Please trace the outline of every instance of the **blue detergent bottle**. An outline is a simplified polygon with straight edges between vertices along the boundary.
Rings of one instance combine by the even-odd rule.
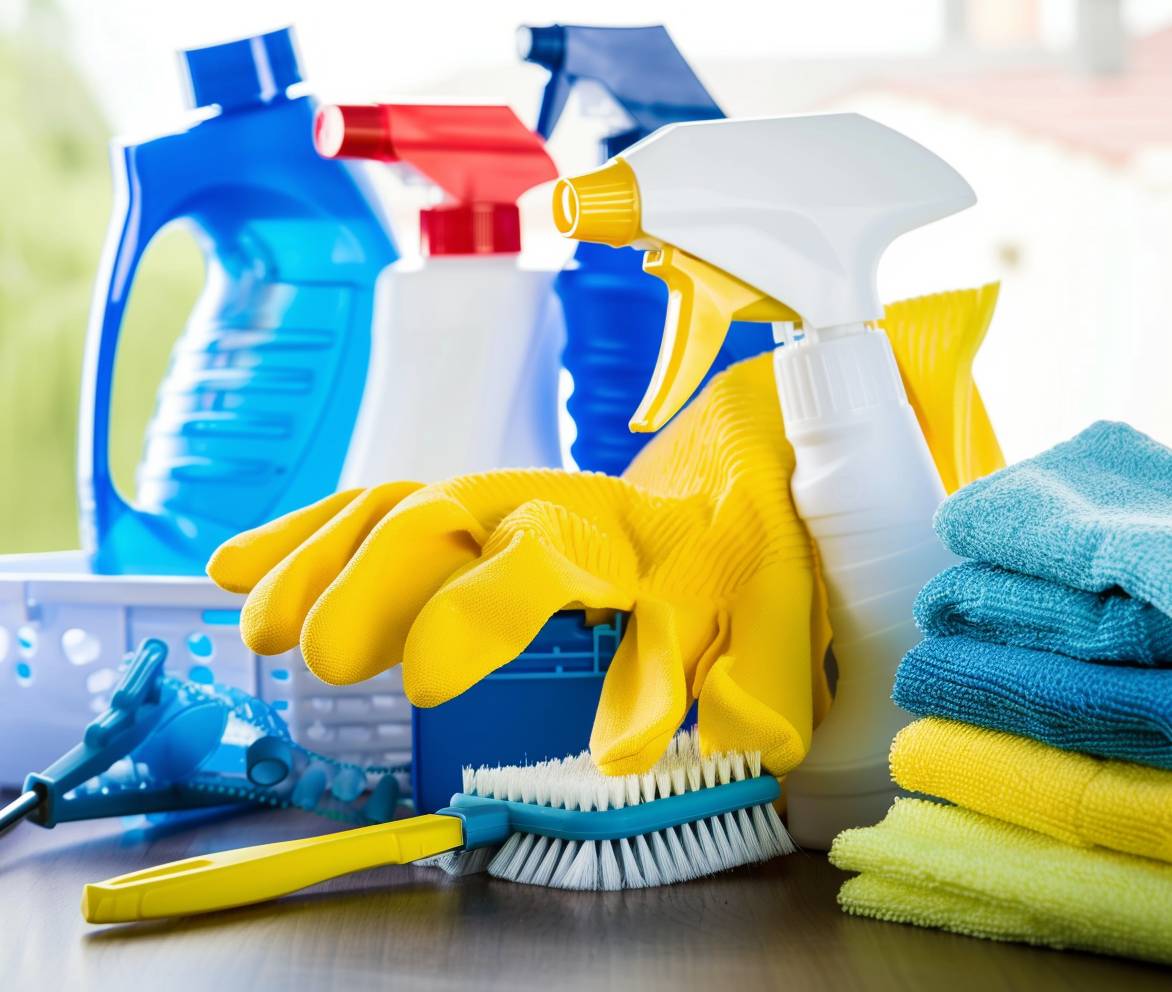
[[[83,541],[95,571],[105,573],[200,574],[210,553],[225,538],[331,493],[337,483],[363,392],[368,363],[376,279],[398,255],[373,198],[352,166],[319,157],[313,144],[314,101],[293,87],[302,81],[291,30],[284,30],[182,53],[197,121],[186,128],[137,144],[114,143],[111,156],[117,197],[95,293],[84,363],[79,444],[79,484]],[[110,411],[120,327],[140,259],[154,236],[174,221],[190,225],[205,258],[205,287],[172,354],[138,468],[138,498],[132,506],[115,489],[109,466]]]
[[[632,434],[627,423],[638,406],[656,364],[666,303],[666,285],[643,272],[640,251],[582,242],[554,285],[563,305],[566,335],[563,363],[574,383],[567,407],[578,433],[570,451],[579,468],[619,475],[653,434]],[[631,27],[546,26],[520,28],[517,41],[521,57],[550,71],[536,129],[547,140],[556,126],[573,88],[584,85],[603,93],[626,120],[602,140],[602,162],[668,123],[725,117],[686,61],[663,26]],[[705,380],[738,360],[774,349],[769,325],[737,322]]]

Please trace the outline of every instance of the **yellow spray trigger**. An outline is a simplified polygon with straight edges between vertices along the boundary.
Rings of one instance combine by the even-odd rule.
[[[796,321],[800,318],[790,308],[721,270],[669,244],[660,249],[646,252],[643,265],[644,271],[664,281],[668,289],[668,307],[660,350],[651,382],[629,425],[633,432],[653,432],[662,427],[690,398],[712,365],[726,337],[731,321],[738,319],[757,321]]]

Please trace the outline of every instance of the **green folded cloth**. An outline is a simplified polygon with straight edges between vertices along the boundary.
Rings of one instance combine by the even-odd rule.
[[[917,799],[897,800],[883,821],[876,826],[845,831],[836,838],[830,853],[831,862],[844,870],[862,873],[844,883],[837,898],[846,912],[883,920],[944,929],[976,937],[1099,952],[1172,964],[1172,865],[1104,849],[1074,847],[1044,835],[960,808]]]

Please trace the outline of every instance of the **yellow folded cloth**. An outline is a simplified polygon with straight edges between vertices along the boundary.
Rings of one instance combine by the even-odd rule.
[[[834,842],[829,859],[841,869],[863,873],[845,882],[837,898],[843,909],[852,914],[946,930],[982,938],[1086,950],[1172,963],[1172,865],[1107,850],[1074,847],[1047,836],[967,810],[916,799],[897,800],[880,825],[845,831]]]
[[[966,808],[1046,834],[1072,845],[1102,847],[1172,862],[1172,771],[1060,750],[1034,740],[950,720],[927,718],[908,725],[896,737],[891,750],[892,777],[902,788],[942,798]]]

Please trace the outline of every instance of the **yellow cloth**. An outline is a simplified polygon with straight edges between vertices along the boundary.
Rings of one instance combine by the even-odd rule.
[[[948,720],[928,717],[908,725],[896,737],[891,750],[891,774],[901,788],[942,798],[966,808],[1052,836],[1067,843],[1082,846],[1096,845],[1172,863],[1172,771],[1060,750],[1031,739]]]
[[[244,640],[259,654],[279,653],[300,644],[308,666],[327,683],[350,683],[371,677],[402,659],[405,691],[414,705],[434,706],[460,693],[520,653],[554,612],[572,607],[631,611],[628,629],[606,676],[590,746],[600,769],[617,774],[643,771],[659,757],[694,699],[700,699],[700,729],[707,748],[758,748],[769,771],[783,775],[801,760],[828,699],[822,668],[829,632],[809,538],[788,494],[794,454],[784,436],[769,355],[728,369],[638,457],[622,478],[547,470],[499,471],[426,486],[400,483],[340,494],[228,541],[209,562],[208,572],[223,588],[250,592],[241,616]]]
[[[492,472],[425,486],[403,482],[340,493],[227,541],[212,557],[207,572],[222,588],[249,594],[240,621],[244,641],[259,654],[276,654],[299,645],[311,670],[329,684],[358,683],[402,661],[406,694],[418,706],[446,702],[519,654],[553,613],[564,608],[632,611],[632,619],[605,681],[590,746],[601,770],[615,774],[645,771],[657,760],[694,698],[700,700],[699,726],[706,748],[761,751],[766,769],[781,776],[803,759],[814,727],[829,704],[822,663],[829,633],[814,551],[789,495],[794,456],[783,431],[769,355],[728,368],[645,448],[621,478],[546,470]],[[920,418],[952,420],[972,397],[971,358],[988,322],[989,290],[984,289],[927,297],[891,307],[892,344]],[[972,467],[963,428],[928,432],[934,458],[964,484]],[[925,383],[936,376],[960,385],[964,402],[951,403]],[[949,347],[924,349],[917,335],[946,336]]]
[[[888,921],[940,928],[976,937],[1094,951],[1172,963],[1172,865],[1106,850],[1074,847],[1044,835],[966,810],[921,800],[897,800],[880,825],[842,832],[833,844],[829,857],[837,867],[862,874],[843,883],[838,899],[845,911]]]

